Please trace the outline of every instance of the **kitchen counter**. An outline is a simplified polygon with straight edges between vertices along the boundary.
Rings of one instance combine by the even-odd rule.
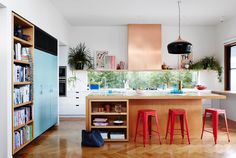
[[[90,117],[92,112],[91,105],[92,101],[100,101],[109,102],[123,100],[127,100],[129,109],[129,113],[128,117],[129,117],[127,125],[129,130],[129,135],[131,139],[128,141],[132,141],[134,136],[135,130],[135,125],[137,117],[138,110],[143,109],[150,109],[157,110],[158,114],[161,133],[161,136],[164,137],[165,136],[167,121],[168,112],[170,108],[178,108],[185,109],[187,112],[188,122],[189,126],[190,138],[200,138],[202,123],[202,99],[226,99],[226,96],[217,94],[197,92],[187,92],[183,94],[171,94],[168,92],[160,92],[156,91],[154,92],[146,91],[148,92],[143,91],[138,94],[134,91],[131,92],[115,93],[110,94],[97,92],[92,93],[86,97],[87,106],[86,109],[86,127],[89,131],[90,129],[92,118]],[[176,128],[179,129],[178,119],[176,123]],[[153,130],[155,127],[154,121],[152,121],[153,125]],[[107,113],[103,113],[105,118],[106,114]],[[177,137],[179,136],[174,136]]]
[[[111,94],[100,92],[96,92],[90,93],[87,97],[87,99],[107,99],[111,98],[116,99],[226,99],[226,96],[217,94],[210,93],[192,92],[186,92],[182,94],[172,94],[169,92],[149,92],[151,91],[137,93],[134,91],[135,92],[131,92],[125,93],[127,92],[119,93],[111,93]]]

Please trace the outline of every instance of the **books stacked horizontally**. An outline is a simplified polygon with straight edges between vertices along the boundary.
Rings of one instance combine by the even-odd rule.
[[[110,132],[110,139],[125,139],[125,134],[122,132]]]
[[[28,63],[30,54],[30,49],[27,47],[21,47],[23,46],[19,43],[16,43],[15,46],[14,53],[15,51],[14,58],[14,59],[23,61],[27,61]]]
[[[31,101],[32,100],[31,95],[31,85],[24,85],[26,86],[18,87],[14,88],[13,97],[14,101],[14,105],[15,105]]]
[[[22,145],[26,143],[31,140],[32,140],[33,137],[32,132],[33,132],[32,129],[32,125],[27,125],[29,126],[26,126],[14,132],[14,139],[15,143],[14,144],[14,148],[15,150],[21,146]]]
[[[107,120],[108,122],[108,119],[106,118],[94,118],[93,123],[94,126],[107,126],[108,124]]]
[[[29,107],[22,107],[24,108],[20,108],[14,111],[14,127],[16,127],[22,125],[31,120],[31,108]]]
[[[14,81],[17,82],[23,82],[30,81],[30,67],[26,66],[15,65],[14,63]]]

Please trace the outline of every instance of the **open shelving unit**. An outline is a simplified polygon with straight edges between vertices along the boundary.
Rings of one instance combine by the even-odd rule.
[[[34,116],[33,112],[34,110],[33,106],[34,104],[33,97],[34,99],[33,82],[33,67],[34,59],[33,61],[34,49],[34,25],[29,22],[20,16],[13,12],[12,15],[12,24],[13,28],[12,29],[13,33],[12,38],[12,71],[12,122],[12,147],[13,155],[30,143],[34,138]],[[23,35],[29,38],[23,38],[23,36],[18,35],[16,31],[16,27],[20,27],[20,30]],[[22,57],[24,48],[24,58]]]
[[[102,136],[106,135],[107,138],[103,137],[105,142],[106,141],[128,141],[129,139],[129,124],[128,126],[129,120],[129,111],[128,100],[89,100],[88,103],[88,111],[87,115],[89,122],[88,126],[88,130],[95,130],[95,129],[100,131]],[[96,119],[103,119],[107,120],[104,125],[96,125],[95,122]],[[118,121],[116,120],[123,121],[123,123],[119,124],[115,124],[114,121]],[[122,135],[125,137],[121,138],[120,136]],[[107,105],[109,108],[109,110],[107,110]]]

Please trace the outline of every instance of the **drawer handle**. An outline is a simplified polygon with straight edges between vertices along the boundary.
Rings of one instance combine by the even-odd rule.
[[[79,97],[76,97],[76,99],[79,99]]]
[[[78,104],[75,106],[80,106]]]

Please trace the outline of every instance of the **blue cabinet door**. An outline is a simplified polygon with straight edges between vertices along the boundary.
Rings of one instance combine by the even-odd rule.
[[[39,50],[35,49],[34,54],[34,113],[35,127],[34,131],[35,137],[37,137],[47,130],[49,128],[55,124],[57,123],[58,111],[58,104],[57,100],[58,100],[57,71],[57,57]]]
[[[58,74],[57,57],[52,55],[51,60],[51,75],[54,76],[51,81],[51,124],[53,125],[57,123],[58,119],[58,94],[59,96],[58,89]]]
[[[34,55],[34,119],[35,127],[34,131],[35,137],[37,137],[44,132],[44,131],[46,127],[45,122],[46,124],[46,115],[45,111],[46,111],[44,103],[45,89],[45,81],[46,71],[46,66],[44,63],[44,57],[45,59],[44,53],[36,49],[35,48]]]

